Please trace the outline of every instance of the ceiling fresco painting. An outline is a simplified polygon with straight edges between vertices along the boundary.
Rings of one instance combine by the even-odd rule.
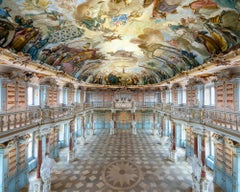
[[[51,0],[0,0],[0,46],[15,52],[22,52],[38,63],[52,66],[59,70],[62,70],[76,78],[81,82],[92,84],[115,85],[142,85],[159,83],[176,75],[200,65],[213,58],[239,48],[240,42],[240,0],[234,0],[157,0]]]

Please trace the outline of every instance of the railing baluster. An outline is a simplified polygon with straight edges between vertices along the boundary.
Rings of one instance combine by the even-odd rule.
[[[14,116],[14,128],[18,127],[17,126],[17,113],[15,113]]]
[[[4,119],[3,121],[4,117],[2,114],[0,117],[0,131],[3,132],[4,123]]]
[[[10,130],[11,121],[10,117],[10,113],[7,117],[7,130]]]
[[[24,117],[25,117],[24,122],[25,127],[26,126],[28,121],[28,112],[26,110]]]
[[[33,116],[33,112],[30,111],[29,114],[29,120],[30,126],[32,124]]]
[[[20,113],[20,121],[19,124],[21,128],[22,125],[22,113]]]

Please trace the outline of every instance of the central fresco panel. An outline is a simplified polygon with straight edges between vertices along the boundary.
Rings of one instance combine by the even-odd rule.
[[[80,81],[90,84],[115,85],[121,86],[155,84],[200,65],[213,57],[217,57],[239,48],[240,36],[240,2],[236,0],[188,0],[184,1],[178,0],[85,0],[4,0],[0,0],[0,46],[15,52],[22,52],[29,55],[33,60],[42,64],[48,64],[71,75]]]

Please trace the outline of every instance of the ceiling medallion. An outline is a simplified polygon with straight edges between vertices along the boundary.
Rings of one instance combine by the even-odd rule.
[[[136,186],[142,179],[142,175],[141,171],[137,166],[137,165],[130,161],[124,160],[119,160],[112,162],[105,167],[103,171],[103,180],[107,186],[108,186],[113,189],[118,190],[128,190]]]

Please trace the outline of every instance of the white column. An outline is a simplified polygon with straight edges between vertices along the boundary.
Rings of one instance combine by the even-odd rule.
[[[37,160],[38,158],[37,163],[36,178],[31,181],[33,190],[33,192],[40,192],[42,189],[42,180],[40,175],[40,171],[42,163],[42,136],[39,134],[36,138],[38,143],[38,147],[37,158]]]
[[[115,112],[116,111],[112,110],[112,117],[110,123],[110,135],[113,135],[115,132],[115,121],[114,123],[115,119]]]
[[[132,132],[135,136],[137,133],[136,124],[135,115],[135,111],[136,110],[132,111]]]
[[[86,140],[86,136],[85,121],[85,115],[84,113],[82,117],[81,128],[81,133],[80,142],[83,146],[85,144]]]
[[[90,128],[90,135],[93,136],[94,134],[94,113],[95,112],[91,111],[90,116],[90,122],[89,120]]]
[[[169,155],[169,159],[175,162],[177,161],[176,141],[176,124],[171,118],[172,137],[171,135],[170,140],[169,153],[170,151]]]
[[[68,158],[68,162],[71,162],[75,160],[76,158],[76,144],[75,133],[76,117],[75,117],[70,121],[69,136],[70,134],[69,141],[69,149]]]

